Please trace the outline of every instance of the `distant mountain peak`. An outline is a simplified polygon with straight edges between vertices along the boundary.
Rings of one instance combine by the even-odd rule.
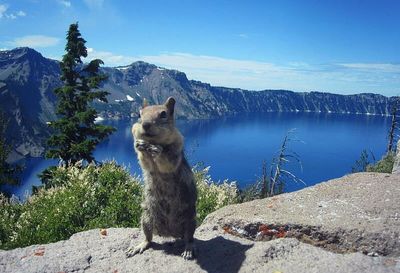
[[[153,70],[157,68],[157,66],[143,61],[137,61],[128,65],[112,67],[122,72],[125,71],[129,72],[130,71],[149,71]]]
[[[40,53],[34,49],[27,47],[16,47],[18,48],[13,48],[15,49],[1,51],[0,54],[1,54],[8,57],[9,58],[19,58],[24,56],[37,57],[43,57],[41,53]]]

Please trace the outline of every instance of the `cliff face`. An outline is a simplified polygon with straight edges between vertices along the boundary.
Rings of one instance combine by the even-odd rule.
[[[57,87],[61,85],[59,78],[59,66],[57,61],[44,58],[41,54],[32,49],[26,48],[20,48],[10,51],[0,51],[0,109],[5,113],[9,120],[7,134],[21,156],[27,155],[36,156],[40,155],[43,151],[42,142],[49,132],[45,122],[55,118],[55,97],[52,91]]]
[[[224,88],[215,88],[218,100],[226,102],[228,109],[237,113],[244,112],[311,112],[332,113],[355,114],[367,114],[388,115],[391,100],[381,95],[373,94],[343,95],[332,94],[328,93],[316,92],[299,93],[283,90],[268,90],[256,92],[241,90],[231,91]]]
[[[198,81],[188,80],[184,73],[174,70],[168,70],[143,62],[136,62],[127,66],[111,68],[106,67],[101,70],[108,75],[108,80],[103,84],[103,89],[110,92],[108,105],[97,101],[94,105],[101,115],[106,118],[135,118],[144,98],[153,103],[163,103],[170,95],[177,99],[176,117],[188,119],[214,118],[226,115],[245,113],[272,112],[295,112],[350,113],[386,115],[390,113],[390,106],[394,99],[375,94],[341,95],[317,92],[299,93],[283,90],[250,91],[232,88],[216,87]],[[29,48],[18,48],[10,51],[0,51],[0,106],[10,120],[8,134],[18,152],[14,156],[38,156],[44,151],[43,142],[49,132],[45,122],[55,118],[55,111],[56,99],[52,91],[61,85],[59,62],[45,58],[39,53]]]
[[[281,112],[310,112],[356,114],[388,115],[393,98],[388,98],[382,95],[372,94],[342,95],[318,92],[309,92],[301,93],[284,90],[249,91],[245,90],[212,86],[198,81],[188,80],[185,74],[179,71],[163,69],[143,62],[136,62],[129,66],[106,70],[110,77],[104,88],[113,93],[111,103],[123,105],[127,100],[126,96],[129,95],[132,100],[130,110],[134,113],[144,97],[152,103],[163,103],[168,96],[174,96],[177,100],[177,114],[178,118],[194,119],[199,118],[211,118],[240,113]],[[113,115],[119,115],[127,118],[132,113],[128,111],[114,111]],[[117,109],[110,106],[110,111]]]
[[[284,194],[274,197],[225,207],[209,215],[201,226],[196,229],[195,242],[197,249],[197,258],[192,261],[185,261],[180,255],[184,248],[183,240],[172,243],[171,239],[155,237],[152,246],[142,254],[127,258],[125,252],[131,243],[136,245],[144,239],[139,229],[111,228],[101,234],[99,229],[76,233],[67,240],[45,245],[37,245],[6,251],[0,251],[0,272],[177,272],[283,272],[287,273],[308,272],[338,272],[387,273],[400,271],[400,227],[399,223],[400,197],[399,192],[400,176],[392,174],[359,173],[326,182],[296,192]]]

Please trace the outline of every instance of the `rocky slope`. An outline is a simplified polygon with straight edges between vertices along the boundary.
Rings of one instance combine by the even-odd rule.
[[[389,115],[392,98],[388,98],[381,95],[373,94],[342,95],[318,92],[307,92],[301,93],[284,90],[277,90],[251,91],[239,89],[216,87],[198,81],[188,80],[185,74],[178,71],[165,69],[142,62],[137,62],[128,66],[104,69],[109,76],[104,88],[111,91],[110,102],[115,105],[108,106],[113,116],[129,117],[131,113],[136,114],[137,109],[144,97],[154,104],[163,103],[168,96],[174,96],[177,100],[177,117],[190,119],[203,118],[210,118],[241,113],[280,112],[310,112],[356,114]],[[123,105],[128,102],[133,107],[116,110],[116,104]]]
[[[155,238],[152,248],[137,256],[126,258],[124,252],[128,247],[132,237],[134,245],[142,241],[142,235],[138,229],[107,229],[107,235],[101,235],[98,229],[75,234],[68,240],[46,245],[37,245],[9,251],[0,251],[0,272],[208,272],[308,272],[400,272],[400,176],[393,174],[360,173],[333,180],[296,192],[280,195],[275,197],[227,207],[215,212],[207,217],[204,223],[197,229],[195,234],[198,251],[197,259],[185,262],[180,256],[184,244],[179,241],[174,245],[169,239]]]
[[[400,176],[400,141],[399,139],[397,143],[396,154],[393,167],[392,172],[394,174],[399,174]]]
[[[61,84],[59,77],[59,65],[57,61],[44,58],[42,55],[34,50],[26,48],[20,48],[10,51],[0,51],[0,108],[9,120],[7,134],[18,152],[19,156],[27,156],[25,155],[38,156],[43,152],[43,148],[42,141],[47,132],[46,122],[55,118],[55,98],[52,91]]]
[[[176,114],[178,118],[194,119],[203,118],[212,118],[228,115],[243,113],[274,112],[299,112],[350,113],[386,115],[390,113],[390,106],[394,99],[375,94],[341,95],[317,92],[296,93],[291,91],[279,90],[249,91],[245,90],[212,86],[198,81],[188,80],[184,73],[174,70],[168,70],[143,62],[136,62],[128,66],[111,68],[106,66],[103,70],[109,77],[102,88],[110,92],[108,104],[98,102],[94,105],[103,117],[116,119],[136,117],[144,97],[152,103],[162,103],[170,96],[174,96],[177,100]],[[18,48],[13,50],[0,51],[0,108],[10,120],[10,127],[7,135],[12,140],[17,152],[13,156],[39,156],[43,151],[43,141],[49,133],[45,123],[55,118],[55,109],[56,99],[52,91],[61,84],[59,62],[44,57],[35,50],[28,48]]]

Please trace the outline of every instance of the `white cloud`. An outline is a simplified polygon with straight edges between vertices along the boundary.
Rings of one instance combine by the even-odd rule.
[[[84,0],[85,4],[91,9],[99,9],[103,7],[104,1],[105,0]]]
[[[71,2],[70,1],[60,0],[58,2],[65,7],[69,8],[70,6],[71,8]]]
[[[346,68],[367,71],[378,71],[392,73],[400,73],[400,64],[377,63],[342,63],[338,65],[345,67]]]
[[[88,55],[87,59],[89,60],[98,59],[102,59],[106,66],[116,66],[129,64],[135,61],[140,60],[134,57],[126,56],[115,54],[111,52],[105,51],[99,51],[95,50],[92,48],[87,48]]]
[[[25,12],[21,10],[17,12],[17,16],[23,17],[26,16],[26,12]]]
[[[4,4],[0,4],[0,18],[6,17],[5,16],[5,14],[8,8],[8,6]]]
[[[252,90],[275,89],[285,89],[297,91],[310,91],[314,90],[346,94],[365,92],[373,92],[388,95],[397,95],[400,91],[400,65],[390,64],[344,63],[320,64],[316,65],[303,62],[292,62],[284,65],[251,60],[242,60],[223,58],[214,56],[196,55],[184,53],[166,53],[157,55],[137,56],[125,56],[106,51],[97,51],[91,48],[88,51],[88,59],[98,58],[103,60],[106,66],[120,66],[129,64],[135,61],[142,60],[166,68],[179,70],[186,73],[189,79],[199,80],[213,85],[247,89]]]
[[[24,47],[24,46],[36,48],[39,47],[48,47],[52,46],[57,45],[60,40],[59,38],[41,35],[27,35],[29,36],[25,36],[16,38],[12,41],[8,42],[11,46]]]
[[[231,87],[239,87],[249,89],[282,88],[284,87],[281,82],[283,78],[290,78],[293,73],[290,69],[270,63],[248,60],[243,60],[229,59],[213,56],[195,55],[183,53],[168,53],[164,54],[151,56],[144,56],[140,57],[145,61],[159,65],[167,68],[171,68],[186,72],[189,78],[201,80],[216,85]]]
[[[18,17],[22,17],[26,16],[26,14],[23,10],[22,12],[21,10],[16,13],[8,13],[7,11],[8,9],[8,5],[4,4],[0,4],[0,19],[4,18],[11,19],[17,19]]]

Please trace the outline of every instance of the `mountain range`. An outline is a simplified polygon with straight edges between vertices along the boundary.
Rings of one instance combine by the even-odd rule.
[[[167,97],[172,96],[177,100],[176,117],[188,119],[204,119],[246,113],[275,112],[308,112],[358,114],[389,115],[391,105],[395,99],[376,94],[367,93],[351,95],[342,95],[319,92],[296,92],[285,90],[274,90],[250,91],[237,88],[216,87],[199,81],[189,80],[183,72],[161,68],[155,65],[139,61],[126,66],[112,67],[103,67],[102,72],[108,74],[108,78],[101,87],[111,93],[108,97],[109,103],[95,102],[94,105],[100,116],[106,119],[124,119],[135,118],[144,98],[152,104],[163,103]],[[28,156],[42,156],[44,149],[44,141],[50,133],[46,122],[56,119],[55,108],[57,99],[52,91],[63,83],[60,80],[60,69],[58,61],[43,57],[40,53],[31,48],[24,47],[11,50],[0,51],[0,108],[5,114],[9,121],[7,136],[15,147],[10,159],[15,160]]]

